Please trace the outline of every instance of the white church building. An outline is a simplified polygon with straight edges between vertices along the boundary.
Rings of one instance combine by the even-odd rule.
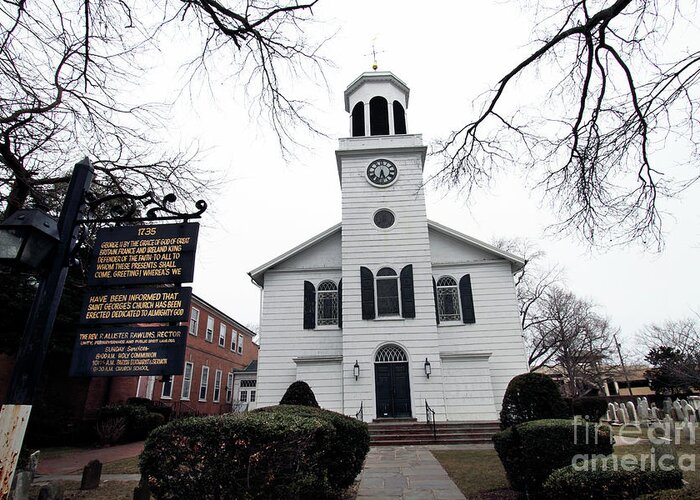
[[[364,72],[344,92],[345,108],[350,115],[351,137],[339,139],[336,160],[342,195],[342,222],[248,273],[262,291],[258,369],[258,406],[277,405],[290,383],[300,379],[310,384],[321,407],[354,416],[362,406],[365,420],[379,418],[424,418],[426,402],[436,412],[436,421],[496,421],[506,386],[515,375],[528,371],[512,274],[525,264],[521,258],[427,219],[423,185],[423,170],[426,152],[421,135],[407,133],[408,87],[391,72]]]

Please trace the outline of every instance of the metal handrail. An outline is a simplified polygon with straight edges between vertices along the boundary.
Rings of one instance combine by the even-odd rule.
[[[363,403],[361,400],[361,404],[359,409],[355,416],[357,420],[363,421]]]
[[[428,425],[432,425],[434,441],[437,441],[436,432],[435,411],[428,405],[427,400],[425,400],[426,418],[427,423]]]

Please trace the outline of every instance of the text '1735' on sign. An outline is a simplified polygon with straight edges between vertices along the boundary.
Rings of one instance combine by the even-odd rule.
[[[142,327],[125,326],[106,328],[82,329],[78,331],[71,364],[70,376],[162,376],[182,374],[183,369],[186,344],[187,328],[178,326],[160,326]]]
[[[171,224],[104,228],[98,231],[92,258],[88,272],[88,286],[103,285],[103,286],[178,283],[187,283],[193,280],[195,252],[199,227],[198,223]]]
[[[110,289],[96,289],[87,291],[84,297],[80,319],[80,323],[89,325],[100,324],[134,323],[163,323],[184,321],[188,320],[192,291],[191,287],[181,287],[177,288],[165,287],[146,287],[148,288]]]

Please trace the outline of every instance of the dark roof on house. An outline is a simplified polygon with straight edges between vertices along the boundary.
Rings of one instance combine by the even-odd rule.
[[[235,326],[236,330],[247,335],[254,338],[257,334],[228,315],[219,309],[203,299],[199,296],[193,293],[192,296],[193,300],[215,312],[217,314],[225,319],[229,323]]]
[[[257,371],[257,360],[254,360],[250,362],[248,366],[246,366],[243,370],[239,370],[236,372],[241,373],[256,373]]]

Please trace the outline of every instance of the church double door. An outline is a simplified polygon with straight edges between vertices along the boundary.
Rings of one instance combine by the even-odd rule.
[[[408,370],[408,363],[375,363],[375,372],[377,415],[378,418],[390,418],[411,417],[410,388]]]

